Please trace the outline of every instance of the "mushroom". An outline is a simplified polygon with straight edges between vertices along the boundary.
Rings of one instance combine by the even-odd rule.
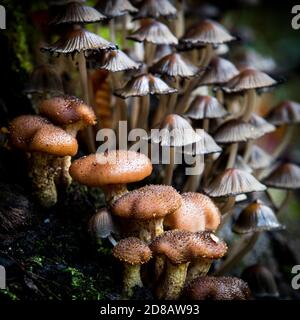
[[[46,119],[39,116],[24,115],[16,118],[11,122],[10,129],[10,135],[12,144],[17,148],[31,154],[29,174],[37,197],[42,206],[47,207],[53,206],[57,201],[57,189],[56,191],[57,176],[60,176],[61,167],[59,165],[61,162],[61,158],[68,156],[72,156],[76,154],[78,149],[78,145],[76,139],[60,128],[53,125]]]
[[[139,5],[138,11],[134,16],[134,20],[138,19],[151,18],[157,19],[161,17],[164,17],[168,19],[170,18],[174,18],[176,15],[177,10],[176,9],[168,0],[143,0]]]
[[[225,243],[221,241],[217,242],[213,239],[217,238],[209,232],[200,232],[196,233],[180,230],[170,230],[172,231],[167,231],[158,237],[151,243],[150,248],[155,256],[164,256],[166,259],[166,265],[165,274],[161,274],[164,278],[160,283],[156,293],[159,299],[174,300],[179,298],[186,279],[188,266],[190,261],[197,258],[199,259],[203,258],[206,261],[202,261],[208,271],[208,265],[212,260],[220,257],[225,254],[227,247]]]
[[[248,164],[252,169],[257,170],[263,169],[266,168],[272,164],[273,160],[272,156],[265,151],[260,147],[258,145],[254,145],[253,144],[251,153],[248,159]]]
[[[125,232],[133,233],[143,241],[148,242],[163,233],[163,221],[165,217],[173,213],[181,206],[182,202],[181,197],[173,187],[162,185],[147,185],[147,186],[134,190],[125,194],[114,202],[111,207],[113,214],[128,221],[125,227],[126,228]]]
[[[70,174],[73,179],[84,185],[91,187],[99,187],[105,192],[106,201],[110,204],[123,194],[127,192],[126,184],[141,181],[152,173],[152,165],[150,159],[143,154],[132,151],[120,150],[112,150],[104,153],[93,154],[81,158],[73,162],[70,168]]]
[[[124,295],[127,297],[131,297],[133,295],[135,287],[143,287],[140,273],[141,265],[145,264],[151,259],[152,255],[150,248],[144,242],[137,238],[133,237],[131,237],[120,240],[114,248],[112,252],[114,257],[121,261],[124,265],[123,288]]]
[[[241,279],[234,277],[223,277],[203,276],[195,279],[188,284],[184,290],[183,297],[189,300],[247,300],[251,299],[251,292],[246,282]]]

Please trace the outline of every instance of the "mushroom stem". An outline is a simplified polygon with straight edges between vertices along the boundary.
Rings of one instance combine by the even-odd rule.
[[[110,36],[111,42],[115,43],[116,41],[116,36],[115,23],[114,19],[110,19],[109,22],[109,26]]]
[[[184,6],[183,1],[179,0],[176,1],[177,17],[175,27],[175,36],[178,38],[182,36],[185,28],[185,23],[184,10]]]
[[[197,258],[191,262],[188,269],[186,281],[188,282],[200,276],[205,276],[208,272],[210,268],[212,261],[213,260],[201,258]]]
[[[229,168],[234,168],[235,163],[238,150],[238,143],[232,143],[229,148],[229,155],[226,168],[228,169]]]
[[[151,66],[153,63],[154,55],[155,57],[156,45],[154,44],[149,42],[145,42],[144,48],[145,52],[145,56],[144,59],[147,66]]]
[[[165,178],[164,176],[163,184],[167,185],[171,185],[172,183],[173,174],[175,165],[175,152],[174,147],[171,147],[169,148],[170,152],[170,160],[169,164],[166,165]]]
[[[203,127],[204,131],[208,133],[209,131],[210,119],[204,119],[203,122]]]
[[[54,160],[53,165],[54,170],[58,173],[57,174],[55,181],[57,185],[62,185],[66,187],[70,186],[72,182],[72,179],[69,173],[69,169],[71,165],[71,156],[67,156],[59,158],[58,158]]]
[[[252,149],[254,144],[254,140],[248,140],[246,143],[244,154],[243,159],[244,157],[244,161],[247,163],[248,162],[251,155]]]
[[[147,130],[148,128],[148,119],[150,107],[150,95],[145,96],[141,97],[140,102],[141,104],[140,109],[139,128],[141,128]]]
[[[56,204],[57,200],[57,191],[55,183],[55,179],[57,172],[52,166],[53,158],[45,154],[37,152],[33,152],[31,157],[30,162],[29,176],[32,182],[34,191],[40,203],[43,207],[48,208]]]
[[[168,108],[167,108],[169,113],[173,113],[173,111],[174,111],[178,96],[178,93],[174,93],[170,95],[168,103]],[[179,81],[178,77],[175,77],[174,85],[174,89],[179,89]]]
[[[139,98],[135,97],[134,96],[132,101],[131,118],[131,129],[137,128],[137,125],[139,116],[140,104]]]
[[[106,202],[109,204],[111,204],[124,194],[128,192],[126,184],[112,184],[110,185],[106,185],[102,187],[102,189],[105,195]]]
[[[245,96],[245,99],[247,99],[247,107],[242,118],[245,122],[248,122],[250,119],[253,112],[255,108],[256,102],[256,93],[255,89],[250,89],[252,90],[248,90]]]
[[[272,153],[272,157],[275,159],[278,158],[287,147],[292,139],[295,127],[294,125],[287,125],[284,135],[283,139],[281,141]]]
[[[139,264],[135,265],[127,264],[129,263],[124,263],[123,287],[123,292],[126,297],[130,297],[133,295],[135,286],[136,287],[143,287],[143,284],[141,278],[140,271],[141,267]]]
[[[216,92],[216,99],[217,99],[219,103],[223,105],[224,101],[224,97],[223,92],[221,89],[217,89]]]
[[[198,159],[199,160],[195,162],[194,167],[198,172],[198,174],[190,175],[188,177],[183,189],[184,192],[190,191],[191,192],[196,192],[199,186],[202,176],[203,176],[204,166],[205,165],[203,155],[197,155]]]
[[[126,48],[127,42],[127,15],[123,15],[121,19],[122,19],[122,23],[121,38],[122,47],[123,49]]]
[[[167,259],[166,266],[166,272],[164,275],[164,279],[160,285],[157,289],[156,293],[158,299],[163,300],[175,300],[179,298],[185,282],[189,263],[173,264]]]
[[[136,225],[133,228],[135,234],[135,230],[138,230],[138,238],[146,243],[149,243],[164,232],[163,223],[163,218],[158,218],[160,219],[142,220],[137,220],[134,224],[134,222],[131,223]]]
[[[156,109],[152,122],[152,127],[153,127],[157,126],[163,117],[169,113],[169,111],[166,107],[168,99],[168,96],[166,95],[161,95],[159,98],[159,103]]]
[[[111,234],[107,237],[110,242],[113,246],[116,246],[117,242],[113,237]]]

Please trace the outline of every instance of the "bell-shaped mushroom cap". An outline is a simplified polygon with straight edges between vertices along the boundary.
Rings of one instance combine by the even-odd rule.
[[[220,118],[224,117],[228,114],[225,108],[219,103],[217,99],[211,96],[205,96],[197,95],[192,101],[188,110],[185,114],[187,117],[195,120],[204,119],[209,119]]]
[[[139,11],[127,0],[101,0],[97,2],[96,8],[108,18],[112,18],[124,15],[128,13],[133,13]]]
[[[208,230],[212,231],[216,230],[220,223],[221,217],[220,212],[218,208],[210,198],[200,193],[189,192],[181,194],[183,202],[181,206],[174,213],[167,216],[164,220],[164,224],[171,229],[178,229],[193,232]]]
[[[40,113],[51,120],[54,123],[60,125],[67,125],[81,121],[85,126],[94,125],[96,122],[96,116],[92,108],[87,105],[81,100],[75,97],[71,96],[57,96],[52,98],[48,99],[42,101],[38,108]]]
[[[281,229],[282,225],[278,221],[276,216],[273,210],[269,207],[264,204],[259,200],[256,200],[240,212],[231,229],[236,233],[240,234],[258,232],[270,230]]]
[[[249,123],[257,129],[265,134],[275,131],[276,129],[274,125],[268,122],[263,118],[260,116],[256,114],[252,113],[250,118]]]
[[[282,126],[280,125],[299,123],[300,121],[300,104],[296,102],[290,101],[283,101],[274,107],[269,113],[267,117],[267,120],[271,123],[277,126]]]
[[[191,281],[184,290],[183,295],[184,298],[190,300],[247,300],[251,299],[251,293],[247,283],[240,279],[235,277],[224,277],[202,276],[204,277],[199,277]]]
[[[239,72],[237,68],[228,60],[218,57],[213,57],[206,71],[203,76],[202,76],[200,81],[201,85],[215,85],[225,83],[232,79],[234,77],[239,74]]]
[[[228,168],[224,172],[213,179],[204,189],[205,193],[212,197],[218,197],[235,196],[241,194],[257,191],[262,191],[267,188],[262,184],[253,176],[249,173],[242,171],[238,169],[232,169]]]
[[[148,42],[156,44],[165,44],[176,45],[178,42],[177,38],[175,37],[166,25],[160,22],[151,19],[148,21],[135,31],[129,36],[127,38],[135,41],[142,42]]]
[[[237,154],[236,160],[234,166],[234,168],[250,173],[254,172],[253,171],[251,167],[246,162],[242,156],[238,155]]]
[[[106,209],[108,208],[102,208],[96,212],[91,218],[89,222],[89,231],[93,234],[100,238],[105,238],[109,237],[112,233],[117,233],[116,227],[113,221],[111,213]]]
[[[143,74],[135,77],[128,81],[124,87],[119,89],[115,90],[114,94],[120,97],[125,99],[131,97],[137,96],[139,97],[148,95],[153,94],[157,95],[162,94],[169,94],[177,92],[177,90],[168,86],[164,81],[159,78],[154,76],[151,74]]]
[[[155,238],[150,246],[151,251],[156,255],[163,255],[169,259],[174,264],[186,263],[196,258],[217,259],[221,258],[227,252],[227,247],[224,241],[222,241],[212,233],[207,231],[195,232],[197,233],[181,230],[170,230]]]
[[[274,169],[263,181],[263,183],[269,187],[281,189],[299,189],[300,187],[300,167],[294,164],[290,163],[283,163]]]
[[[106,18],[106,17],[99,12],[94,8],[89,6],[86,6],[77,2],[72,2],[61,8],[59,14],[49,23],[52,24],[66,24],[64,23],[77,24],[75,23],[82,24],[91,23],[100,21]]]
[[[43,50],[51,53],[66,54],[70,54],[78,52],[92,51],[92,50],[96,51],[110,49],[114,49],[115,47],[114,45],[96,34],[90,32],[85,29],[81,28],[77,28],[64,33],[63,36],[52,45],[44,47]]]
[[[62,129],[53,125],[46,125],[41,128],[37,131],[33,137],[29,146],[29,151],[34,151],[41,152],[61,157],[68,156],[73,156],[77,153],[78,149],[78,144],[76,139]]]
[[[160,17],[173,18],[176,16],[177,11],[175,7],[167,0],[143,0],[140,5],[139,8],[138,12],[134,15],[134,19],[152,18],[156,19]]]
[[[113,213],[118,216],[124,218],[136,219],[143,220],[148,220],[165,217],[167,215],[172,213],[180,207],[182,203],[181,197],[177,191],[172,187],[164,185],[147,185],[147,186],[134,190],[125,194],[119,198],[113,203],[111,208]]]
[[[252,150],[250,156],[248,160],[248,163],[251,168],[255,170],[260,169],[266,168],[272,164],[273,160],[272,156],[270,155],[257,145],[253,145],[252,148]]]
[[[143,154],[132,151],[120,150],[113,150],[103,153],[91,154],[91,155],[83,157],[73,162],[70,168],[70,173],[73,179],[82,184],[92,187],[99,187],[112,184],[125,184],[139,181],[150,175],[152,171],[152,165],[150,159]]]
[[[262,136],[264,133],[258,130],[252,125],[248,123],[238,119],[232,119],[234,120],[227,121],[222,125],[218,128],[214,134],[214,138],[217,143],[227,144],[241,142],[245,142],[252,139],[256,139]]]
[[[133,265],[140,265],[148,262],[151,258],[152,257],[152,253],[148,245],[141,240],[137,238],[133,237],[128,237],[130,238],[121,239],[113,249],[112,252],[113,256],[119,260],[126,263]]]
[[[122,51],[117,49],[118,50],[113,50],[105,51],[101,53],[100,63],[97,66],[102,69],[104,69],[111,72],[118,72],[127,70],[138,69],[140,66],[140,64],[134,61],[127,55]]]
[[[39,129],[46,125],[50,125],[50,123],[47,119],[40,116],[34,115],[22,115],[12,120],[10,124],[10,138],[13,145],[17,148],[24,151],[28,151],[30,143],[33,137]]]
[[[180,40],[181,43],[192,44],[192,45],[203,44],[219,44],[231,41],[235,39],[233,36],[231,36],[225,28],[217,22],[208,19],[202,21],[196,25],[187,30],[186,32]]]
[[[49,2],[49,6],[64,6],[70,3],[78,3],[82,4],[86,2],[86,0],[50,0]]]
[[[247,282],[252,292],[256,298],[275,298],[279,296],[278,288],[276,282],[272,273],[269,269],[261,265],[257,264],[258,265],[253,265],[249,267],[244,270],[241,276],[243,280]]]
[[[171,77],[176,77],[187,78],[191,77],[196,76],[199,71],[199,69],[194,65],[190,62],[184,58],[178,53],[172,53],[170,54],[165,56],[155,63],[151,69],[156,73],[157,73]]]
[[[29,82],[24,91],[25,93],[32,94],[59,93],[63,93],[63,86],[62,81],[59,75],[52,66],[48,65],[42,65],[35,68],[30,76]]]
[[[222,88],[224,91],[229,93],[234,92],[238,92],[246,90],[264,88],[274,86],[277,82],[268,75],[265,73],[256,69],[250,68],[245,68],[236,76],[227,82]]]

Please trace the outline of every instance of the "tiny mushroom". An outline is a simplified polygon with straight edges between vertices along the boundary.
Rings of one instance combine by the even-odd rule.
[[[174,18],[176,15],[177,10],[176,9],[169,1],[170,0],[142,0],[140,4],[138,9],[139,9],[137,13],[134,15],[134,19],[137,19],[152,18],[156,19],[160,17],[170,18]]]

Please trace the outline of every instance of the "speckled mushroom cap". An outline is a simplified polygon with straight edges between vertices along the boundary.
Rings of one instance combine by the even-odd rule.
[[[257,191],[263,191],[267,188],[262,184],[253,176],[251,174],[241,170],[229,168],[219,175],[214,178],[204,189],[205,193],[212,197],[218,197],[235,196],[240,194],[252,192]]]
[[[256,69],[252,68],[245,68],[236,76],[227,82],[222,88],[225,91],[229,93],[232,92],[238,92],[246,90],[264,88],[272,86],[274,86],[277,82],[268,75],[265,73]]]
[[[129,13],[133,13],[139,11],[127,0],[101,0],[96,4],[96,8],[102,13],[106,16],[110,18],[116,18],[114,17],[122,16]]]
[[[70,168],[70,174],[75,181],[90,187],[99,187],[114,184],[125,184],[139,181],[150,175],[152,171],[152,165],[150,159],[143,154],[132,151],[120,150],[113,150],[105,153],[92,154],[81,158],[73,162]]]
[[[200,193],[187,192],[182,194],[182,204],[180,208],[176,210],[173,214],[167,215],[163,223],[171,229],[178,229],[193,232],[208,230],[212,231],[217,229],[220,223],[221,218],[220,211],[210,198]]]
[[[219,103],[217,99],[211,96],[205,96],[197,95],[192,101],[188,110],[185,115],[189,118],[197,120],[202,119],[209,119],[220,118],[225,117],[228,113],[224,107]]]
[[[300,187],[300,167],[294,164],[290,163],[283,163],[274,169],[263,181],[263,183],[269,187],[281,189],[299,189]]]
[[[181,56],[179,53],[172,53],[163,57],[157,62],[153,65],[151,69],[155,72],[161,74],[171,77],[176,77],[187,78],[196,76],[199,71],[199,69],[189,61]]]
[[[160,22],[155,20],[149,19],[148,21],[143,24],[140,28],[135,31],[129,36],[127,38],[135,41],[142,42],[148,42],[156,44],[165,44],[176,45],[178,42],[177,38],[175,37],[166,25]]]
[[[137,238],[133,237],[128,237],[130,238],[121,239],[113,249],[112,252],[114,257],[123,262],[133,265],[140,265],[146,263],[151,259],[152,255],[152,253],[148,245],[141,240]]]
[[[87,105],[81,100],[75,97],[71,96],[57,96],[49,99],[43,100],[39,106],[39,110],[41,114],[48,118],[54,123],[58,125],[67,125],[82,121],[84,127],[85,126],[94,125],[96,122],[96,116],[92,108]]]
[[[51,123],[47,119],[40,116],[34,115],[22,115],[12,120],[10,124],[10,138],[12,143],[15,147],[24,151],[28,151],[30,143],[33,137],[39,129],[46,125],[48,125]]]
[[[269,113],[267,117],[267,120],[271,123],[277,126],[282,126],[280,125],[299,123],[300,121],[300,104],[296,102],[292,101],[283,101],[274,107]]]
[[[270,155],[257,145],[253,145],[252,148],[252,150],[250,156],[248,160],[248,163],[251,168],[255,170],[260,169],[266,168],[270,165],[272,164],[273,160],[272,156]]]
[[[258,115],[254,113],[252,113],[250,119],[249,118],[249,123],[253,126],[259,131],[260,131],[265,134],[275,131],[276,129],[274,125],[266,121],[265,119]]]
[[[145,0],[143,1],[142,1],[138,11],[134,16],[134,20],[135,19],[154,18],[157,19],[160,17],[172,18],[176,16],[177,11],[175,7],[167,0]]]
[[[166,217],[164,216],[171,214],[181,206],[182,202],[181,196],[179,194],[173,187],[164,185],[150,185],[134,190],[125,194],[119,198],[112,204],[111,209],[114,214],[120,217],[125,218],[144,220],[147,220]]]
[[[203,231],[195,233],[181,230],[171,230],[166,232],[154,239],[150,246],[150,248],[155,255],[163,255],[169,259],[174,264],[186,263],[196,258],[215,259],[219,259],[226,253],[227,249],[226,244],[212,233],[207,231]]]
[[[41,152],[61,157],[68,156],[73,156],[77,153],[78,149],[78,144],[76,139],[62,129],[53,125],[46,125],[39,129],[32,138],[29,147],[29,151],[34,151]]]
[[[248,206],[243,210],[241,212],[235,221],[232,227],[233,231],[239,234],[258,232],[269,230],[281,229],[282,225],[279,223],[275,214],[271,208],[263,204],[260,200],[256,200]]]
[[[251,299],[251,293],[247,283],[240,279],[235,277],[224,277],[202,276],[204,277],[199,277],[191,281],[184,290],[183,297],[189,300],[246,300]]]
[[[228,144],[240,142],[245,142],[252,139],[256,139],[264,135],[262,131],[257,129],[251,124],[238,119],[233,119],[226,122],[219,127],[214,134],[214,138],[217,143]]]

